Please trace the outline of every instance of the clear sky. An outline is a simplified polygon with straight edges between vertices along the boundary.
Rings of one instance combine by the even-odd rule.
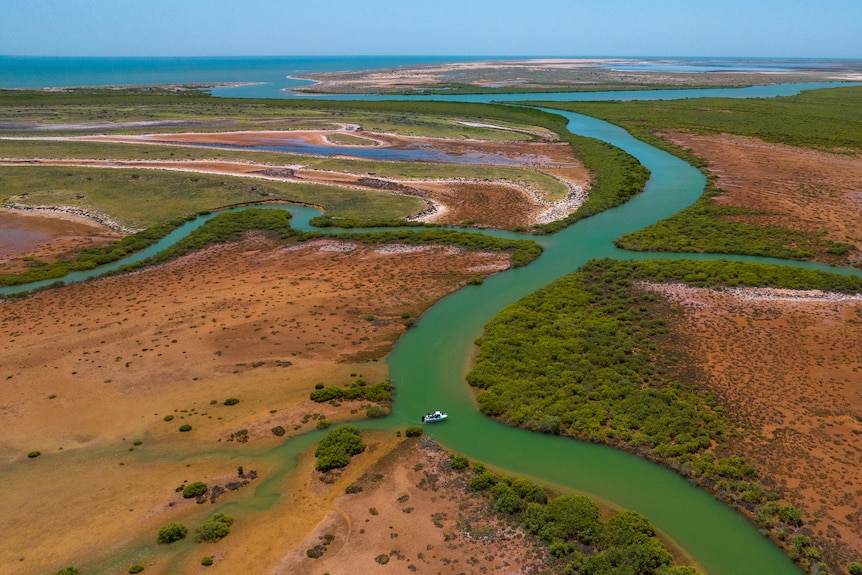
[[[69,56],[431,55],[616,56],[726,56],[862,58],[862,0],[493,0],[0,0],[0,55]]]

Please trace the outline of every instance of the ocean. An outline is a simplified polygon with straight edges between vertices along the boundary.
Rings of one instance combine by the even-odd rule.
[[[362,70],[390,68],[399,66],[489,60],[503,60],[537,58],[518,56],[332,56],[308,57],[187,57],[165,58],[43,57],[0,56],[0,88],[47,88],[140,85],[228,83],[255,83],[250,85],[212,90],[215,95],[242,97],[290,97],[290,93],[283,90],[310,83],[290,77],[311,72]],[[622,70],[639,70],[693,72],[728,71],[773,71],[790,72],[798,70],[862,71],[862,60],[771,59],[757,58],[612,58],[604,67]]]

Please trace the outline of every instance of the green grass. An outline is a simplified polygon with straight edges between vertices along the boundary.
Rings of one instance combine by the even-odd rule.
[[[38,91],[0,91],[0,120],[63,122],[174,120],[211,123],[194,129],[224,130],[255,127],[270,128],[319,122],[338,123],[361,123],[366,129],[460,139],[476,137],[521,140],[530,136],[521,133],[461,125],[461,120],[556,134],[573,148],[575,153],[596,176],[588,201],[578,212],[560,224],[542,227],[540,231],[550,233],[578,220],[624,202],[643,189],[648,173],[628,154],[599,141],[572,135],[566,129],[566,120],[558,115],[527,107],[431,101],[385,101],[257,100],[215,98],[195,90],[179,93],[160,90],[124,90],[82,89],[69,92],[49,93]],[[479,166],[460,166],[407,162],[375,162],[267,154],[181,147],[98,145],[16,141],[0,142],[0,156],[11,157],[154,159],[234,158],[284,164],[286,158],[313,168],[362,173],[372,171],[383,177],[411,179],[451,177],[519,182],[532,187],[549,200],[561,199],[569,192],[566,186],[551,176],[533,170]],[[136,131],[125,127],[122,132]]]
[[[558,179],[536,170],[507,167],[413,162],[391,162],[319,157],[261,151],[249,151],[218,149],[190,146],[172,146],[91,142],[26,141],[0,140],[0,157],[25,159],[38,158],[68,159],[129,160],[155,161],[160,160],[211,160],[252,162],[270,165],[301,164],[311,169],[326,170],[364,175],[374,171],[378,176],[402,179],[447,179],[456,178],[493,181],[502,180],[529,186],[549,201],[561,199],[568,193],[568,187]]]
[[[370,139],[349,134],[339,133],[334,133],[326,136],[326,139],[334,144],[354,146],[375,146],[376,142]]]
[[[417,198],[312,184],[298,184],[234,177],[152,170],[42,167],[0,167],[0,202],[13,201],[29,205],[54,205],[73,206],[102,212],[127,226],[140,229],[160,225],[175,218],[228,205],[269,200],[279,200],[317,205],[323,207],[327,214],[335,217],[364,218],[370,213],[389,219],[402,219],[425,208],[424,202]]]

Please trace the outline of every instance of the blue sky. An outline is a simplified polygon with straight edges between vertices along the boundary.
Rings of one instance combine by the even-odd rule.
[[[708,2],[693,0],[349,0],[0,0],[0,55],[75,56],[394,55],[653,56],[728,56],[862,58],[862,2],[856,0],[715,0]]]

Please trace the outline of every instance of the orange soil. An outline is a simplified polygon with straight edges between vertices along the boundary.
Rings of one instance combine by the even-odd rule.
[[[21,273],[31,268],[33,263],[23,258],[28,257],[47,263],[72,258],[83,249],[107,244],[122,238],[124,234],[112,230],[101,225],[86,217],[72,215],[13,210],[0,208],[0,230],[23,230],[29,237],[16,241],[11,239],[0,244],[0,275]]]
[[[258,454],[249,466],[250,451],[281,442],[269,430],[279,424],[291,434],[312,428],[321,414],[333,420],[364,416],[360,402],[346,402],[340,408],[312,403],[307,396],[317,381],[341,386],[361,376],[371,383],[387,379],[385,364],[363,361],[382,357],[403,331],[402,312],[418,317],[430,304],[476,275],[485,275],[508,264],[506,255],[464,252],[452,248],[367,246],[331,241],[317,241],[290,247],[257,234],[241,242],[209,248],[153,269],[49,290],[19,301],[0,301],[0,379],[4,382],[0,398],[0,483],[1,528],[6,535],[0,551],[0,572],[9,573],[44,572],[72,562],[103,564],[124,550],[150,541],[160,524],[206,513],[199,505],[167,507],[175,486],[187,481],[224,479],[244,463],[266,478],[278,464]],[[248,445],[230,441],[232,432],[248,429]],[[278,531],[261,535],[268,544],[278,543]],[[228,408],[220,402],[232,395],[242,401]],[[194,427],[188,434],[176,432],[184,422]],[[31,450],[42,451],[40,458],[27,459]],[[172,422],[162,421],[166,413],[176,416]],[[132,440],[144,440],[130,452]]]
[[[748,299],[726,292],[676,286],[655,288],[667,294],[684,309],[684,319],[676,324],[690,364],[704,388],[714,392],[732,420],[751,433],[736,441],[734,451],[745,456],[763,472],[761,479],[770,482],[788,498],[806,509],[808,526],[832,559],[857,560],[862,553],[862,484],[858,471],[862,462],[862,361],[858,352],[862,345],[862,302],[859,298],[834,301],[785,299],[785,294],[769,290],[756,290],[774,299]]]
[[[430,442],[422,440],[408,440],[382,458],[379,463],[357,478],[355,473],[329,487],[319,481],[320,473],[306,473],[302,479],[306,491],[321,490],[334,500],[331,509],[301,543],[283,556],[272,574],[307,573],[349,573],[358,575],[375,574],[387,569],[394,572],[465,573],[534,573],[545,564],[544,552],[527,537],[487,516],[485,499],[465,489],[470,472],[453,472],[448,464],[450,456]],[[306,551],[322,543],[326,533],[336,536],[319,559],[308,558]],[[359,494],[344,494],[344,488],[351,483],[362,488]]]
[[[718,176],[717,185],[726,193],[716,200],[729,205],[766,211],[767,215],[746,215],[733,217],[738,221],[764,226],[777,226],[808,232],[826,232],[827,239],[856,245],[852,260],[862,261],[862,160],[860,156],[836,154],[778,144],[772,144],[753,138],[725,134],[705,136],[675,132],[665,135],[672,142],[692,150],[695,154],[708,159],[710,171]]]

